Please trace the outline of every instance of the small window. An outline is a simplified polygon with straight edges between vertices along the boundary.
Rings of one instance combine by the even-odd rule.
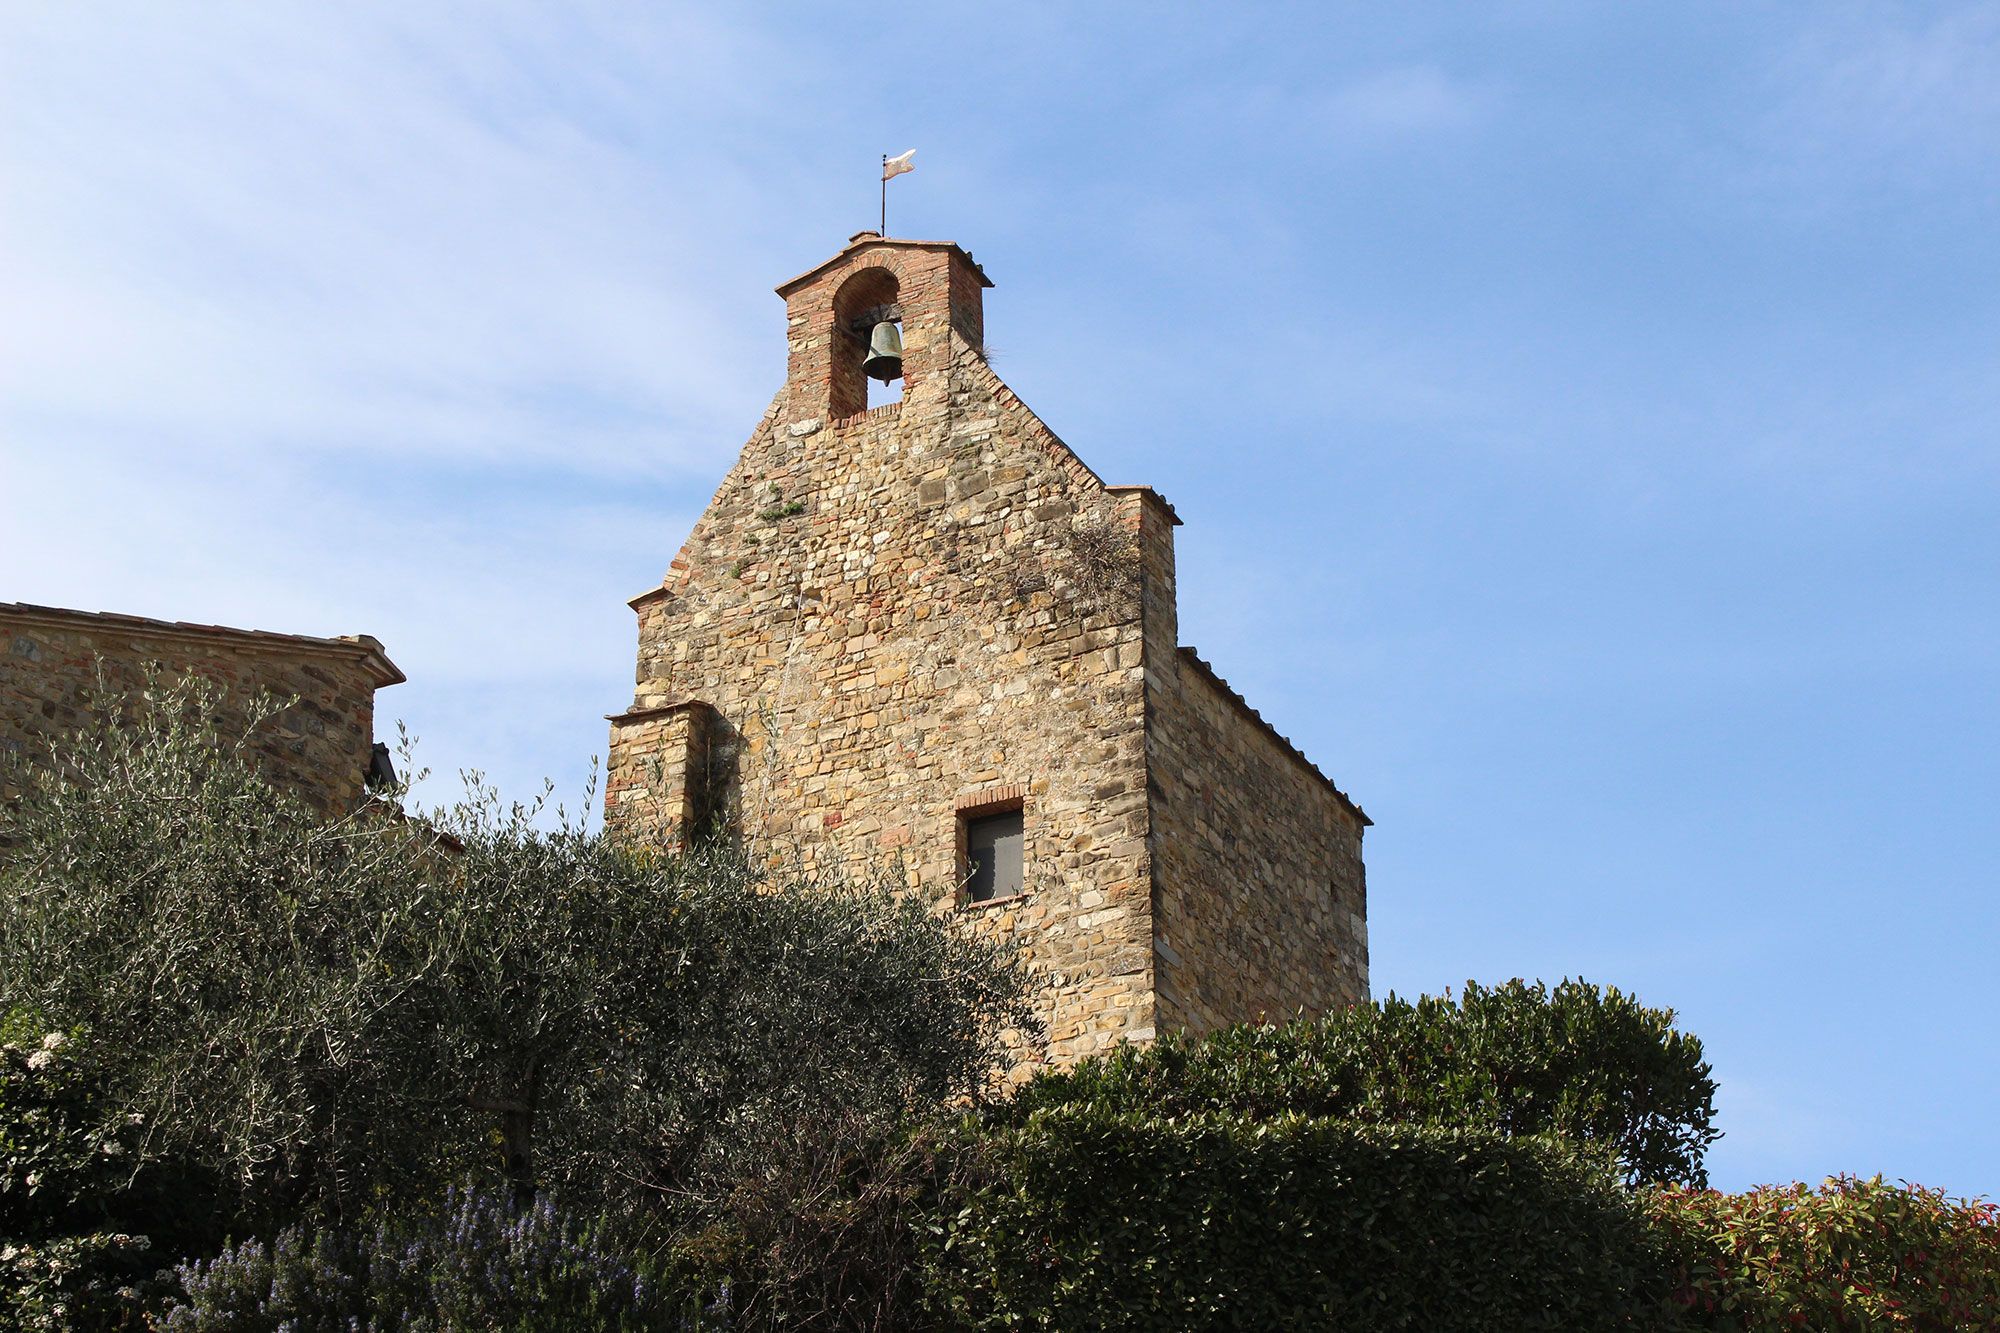
[[[965,868],[968,900],[976,903],[1014,896],[1022,892],[1024,831],[1022,811],[1018,810],[969,817],[964,820],[965,846]]]

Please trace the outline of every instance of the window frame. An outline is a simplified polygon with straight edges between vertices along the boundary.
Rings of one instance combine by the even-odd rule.
[[[954,895],[959,906],[970,909],[982,909],[1005,903],[1013,903],[1030,896],[1028,869],[1028,826],[1024,787],[1016,786],[960,798],[954,809],[955,841],[954,861],[956,877]],[[1021,874],[1019,886],[1011,892],[995,894],[983,899],[972,898],[970,881],[972,872],[969,837],[973,825],[983,820],[1017,814],[1021,821]]]

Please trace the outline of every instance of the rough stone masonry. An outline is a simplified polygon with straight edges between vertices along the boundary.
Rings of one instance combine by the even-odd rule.
[[[1171,1027],[1200,1032],[1231,1022],[1320,1012],[1368,998],[1362,811],[1177,639],[1173,508],[1148,487],[1106,485],[998,379],[983,355],[983,270],[955,243],[887,239],[864,231],[834,257],[783,285],[789,344],[787,379],[659,585],[631,601],[639,619],[636,699],[612,721],[605,813],[613,829],[740,838],[761,857],[823,870],[895,863],[915,890],[1021,943],[1039,982],[1051,1060],[1060,1063]],[[971,901],[967,835],[985,817],[1019,815],[1019,890]],[[871,328],[897,322],[903,339],[902,399],[870,407],[863,367]]]
[[[249,735],[251,751],[267,777],[326,812],[345,812],[360,800],[373,757],[374,692],[406,679],[371,636],[325,638],[0,602],[0,802],[16,799],[28,766],[56,762],[65,743],[78,732],[108,722],[93,710],[99,685],[118,693],[138,692],[151,683],[199,676],[223,688],[218,725],[225,736]],[[289,702],[256,733],[249,733],[249,713],[265,693]]]

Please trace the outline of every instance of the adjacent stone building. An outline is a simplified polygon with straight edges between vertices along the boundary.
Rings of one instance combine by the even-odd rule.
[[[47,762],[54,746],[87,726],[102,724],[90,710],[99,678],[117,691],[137,691],[151,678],[170,681],[196,675],[224,686],[224,734],[239,734],[260,691],[296,700],[252,736],[251,743],[272,782],[299,792],[322,810],[347,810],[362,796],[370,767],[379,764],[373,732],[374,692],[406,679],[372,636],[320,638],[16,604],[0,604],[0,800],[13,799],[25,765]]]
[[[1173,507],[1147,486],[1107,485],[1000,381],[983,355],[985,273],[961,247],[860,233],[836,256],[783,285],[789,344],[787,379],[658,587],[638,595],[637,691],[631,709],[612,717],[606,820],[627,831],[740,837],[765,858],[822,867],[899,861],[915,889],[1023,943],[1042,983],[1051,1059],[1064,1063],[1119,1041],[1351,1004],[1368,998],[1362,811],[1177,638]],[[883,324],[900,332],[901,362],[878,356],[871,369],[901,376],[901,399],[870,406],[864,362],[884,349]]]

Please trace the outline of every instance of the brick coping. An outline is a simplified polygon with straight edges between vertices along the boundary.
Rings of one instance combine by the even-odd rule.
[[[1147,500],[1157,503],[1165,513],[1173,526],[1180,526],[1184,525],[1175,508],[1165,497],[1152,486],[1144,484],[1106,484],[1103,488],[1107,493],[1116,495],[1129,494],[1137,494]]]
[[[961,256],[986,289],[994,285],[971,254],[956,242],[891,238],[881,236],[871,232],[863,232],[856,235],[835,255],[777,286],[774,290],[779,296],[789,296],[790,292],[859,251],[872,248],[895,248],[949,251]]]

